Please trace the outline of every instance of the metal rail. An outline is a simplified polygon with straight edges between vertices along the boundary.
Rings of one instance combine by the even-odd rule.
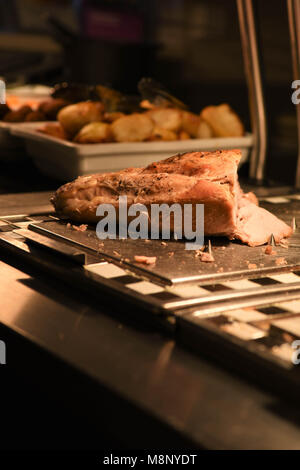
[[[288,14],[292,54],[293,70],[294,80],[300,80],[300,0],[287,0]],[[296,105],[297,121],[297,127],[298,149],[297,165],[296,170],[295,187],[300,190],[300,105]]]
[[[251,123],[254,136],[254,145],[250,159],[250,164],[249,175],[251,179],[258,183],[263,181],[264,177],[265,162],[266,158],[267,140],[266,115],[261,75],[261,71],[258,52],[255,22],[253,9],[252,0],[237,0],[237,4],[242,47],[246,77],[248,86]]]

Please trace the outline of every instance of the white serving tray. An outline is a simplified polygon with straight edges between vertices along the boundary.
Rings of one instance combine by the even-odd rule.
[[[40,133],[37,129],[42,127],[44,123],[23,123],[11,128],[11,134],[25,139],[26,151],[33,159],[38,168],[44,173],[63,181],[73,179],[80,175],[85,175],[100,172],[112,172],[128,167],[141,167],[153,162],[181,152],[192,151],[202,151],[238,148],[242,150],[242,161],[246,160],[253,143],[253,137],[250,133],[242,137],[201,139],[194,139],[178,141],[162,142],[105,143],[95,144],[77,144]]]
[[[15,124],[12,123],[0,122],[0,161],[11,159],[14,160],[21,157],[25,152],[24,141],[18,137],[11,134],[11,129]]]
[[[35,109],[42,100],[49,99],[52,89],[43,85],[28,85],[24,86],[7,89],[6,100],[12,110],[17,110],[21,106],[28,103],[30,100],[30,105]],[[16,136],[12,135],[11,130],[14,127],[25,123],[17,123],[0,121],[0,161],[13,161],[27,158],[25,148],[24,141]],[[10,103],[10,97],[13,96],[18,98],[18,102],[14,104]],[[33,101],[37,102],[35,106],[32,103]]]

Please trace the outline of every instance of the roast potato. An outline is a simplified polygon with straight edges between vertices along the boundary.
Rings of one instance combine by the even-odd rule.
[[[155,105],[148,100],[145,99],[140,102],[140,107],[144,109],[151,109],[155,108]]]
[[[57,115],[60,110],[70,104],[71,103],[63,99],[59,98],[53,99],[54,98],[41,102],[38,108],[38,110],[46,116],[46,120],[56,120]]]
[[[98,143],[111,141],[112,139],[111,125],[107,123],[103,122],[93,122],[84,126],[79,132],[74,139],[75,142],[80,143]]]
[[[37,129],[39,130],[37,131],[47,135],[61,139],[67,139],[67,136],[63,128],[60,123],[50,123],[46,124],[41,128]]]
[[[197,130],[197,134],[196,137],[201,139],[204,138],[212,138],[214,135],[213,131],[211,127],[207,122],[202,119],[200,119],[199,125]]]
[[[215,136],[219,137],[242,136],[244,133],[244,128],[242,123],[240,119],[236,113],[232,110],[228,104],[222,104],[218,106],[209,106],[203,109],[200,116],[205,122],[209,124],[212,129]]]
[[[158,128],[165,129],[176,132],[181,128],[182,122],[182,113],[180,110],[172,108],[156,108],[151,110],[146,113],[153,121]]]
[[[152,134],[154,127],[153,121],[145,114],[132,113],[134,114],[124,116],[114,121],[111,125],[112,132],[115,140],[119,142],[132,142],[143,141],[150,138]]]
[[[178,133],[178,139],[181,140],[186,140],[191,139],[191,137],[186,131],[182,130]]]
[[[122,112],[106,112],[105,114],[104,112],[103,120],[107,122],[111,123],[120,118],[121,117],[125,116],[126,115]]]
[[[82,127],[89,123],[97,121],[101,121],[103,117],[104,107],[102,103],[98,102],[87,101],[74,104],[67,106],[60,110],[57,116],[58,120],[65,130],[69,136],[73,136],[77,134]]]
[[[47,120],[46,115],[39,111],[32,111],[28,113],[25,118],[25,122],[32,122],[45,121]]]
[[[152,134],[148,140],[151,141],[172,141],[177,140],[177,134],[174,132],[167,129],[159,128],[160,127],[155,127],[153,130]]]
[[[24,122],[27,115],[32,112],[32,110],[30,106],[24,105],[17,110],[15,111],[10,111],[3,117],[3,121],[8,122]]]
[[[194,138],[198,138],[198,131],[199,125],[201,120],[199,116],[191,112],[186,111],[182,111],[182,130],[184,131]]]

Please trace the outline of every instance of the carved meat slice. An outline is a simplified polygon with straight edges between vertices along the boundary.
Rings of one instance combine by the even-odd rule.
[[[237,169],[241,154],[239,150],[227,150],[212,152],[194,152],[174,156],[143,168],[131,168],[115,173],[107,173],[78,178],[74,181],[59,188],[51,200],[58,214],[64,215],[77,222],[97,222],[96,210],[99,204],[113,204],[117,209],[119,196],[127,196],[128,204],[139,203],[149,206],[154,203],[159,204],[204,204],[204,227],[206,235],[225,235],[231,239],[237,238],[251,246],[261,245],[268,241],[273,232],[276,241],[291,235],[293,229],[267,211],[257,206],[255,196],[250,193],[246,196],[240,189],[237,176]],[[195,230],[195,219],[192,226]]]
[[[255,246],[262,245],[268,242],[273,233],[276,242],[279,243],[282,238],[289,237],[292,233],[292,228],[288,226],[282,221],[271,213],[263,208],[259,207],[249,201],[248,203],[239,208],[236,225],[235,238],[239,239],[243,242],[251,246]]]

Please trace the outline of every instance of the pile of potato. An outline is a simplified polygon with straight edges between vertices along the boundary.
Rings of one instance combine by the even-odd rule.
[[[47,100],[40,103],[37,108],[34,108],[28,104],[23,105],[16,109],[12,109],[6,104],[0,104],[0,119],[4,122],[16,123],[25,122],[30,122],[47,121],[56,120],[58,112],[69,104],[66,100],[60,99],[53,99],[51,98]]]
[[[237,114],[232,110],[228,104],[222,104],[218,106],[209,106],[203,109],[199,115],[191,112],[169,107],[151,107],[143,112],[126,115],[120,112],[107,113],[102,102],[86,101],[64,107],[57,115],[58,125],[47,125],[39,131],[58,137],[80,143],[123,142],[166,141],[219,137],[242,136],[244,132],[244,128]]]

